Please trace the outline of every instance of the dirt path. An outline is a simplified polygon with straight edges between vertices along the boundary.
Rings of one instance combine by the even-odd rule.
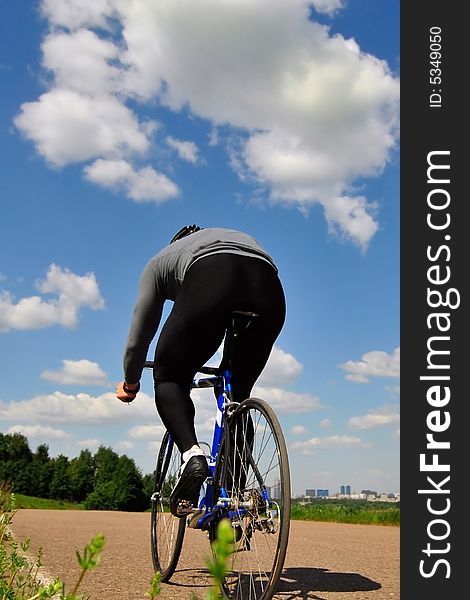
[[[153,572],[149,544],[150,514],[94,511],[54,511],[21,509],[14,517],[12,529],[18,539],[31,538],[31,554],[36,558],[38,549],[42,546],[44,567],[52,577],[61,577],[70,590],[80,572],[74,550],[82,550],[95,534],[100,532],[105,535],[106,543],[100,566],[86,576],[80,591],[89,595],[90,600],[145,600]],[[399,585],[399,527],[392,527],[292,521],[289,547],[284,571],[277,598],[284,600],[298,599],[333,600],[398,600],[400,596]],[[170,584],[162,584],[161,600],[190,600],[193,593],[202,600],[211,581],[204,562],[209,555],[209,543],[204,533],[188,528],[179,565]]]

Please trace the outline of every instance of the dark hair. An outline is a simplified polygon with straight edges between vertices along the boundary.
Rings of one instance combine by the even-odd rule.
[[[194,224],[191,225],[188,225],[181,228],[173,237],[170,241],[170,244],[192,233],[199,231],[202,228]]]

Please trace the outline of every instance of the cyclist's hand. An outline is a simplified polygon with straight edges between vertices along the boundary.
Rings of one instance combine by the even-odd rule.
[[[116,395],[118,399],[125,403],[129,403],[134,400],[140,388],[140,383],[134,384],[128,384],[124,381],[117,383],[116,391]]]

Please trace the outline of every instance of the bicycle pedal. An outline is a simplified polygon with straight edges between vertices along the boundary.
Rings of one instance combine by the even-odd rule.
[[[178,502],[177,509],[177,513],[178,517],[183,517],[188,515],[193,512],[194,508],[192,502],[188,500],[182,500]]]

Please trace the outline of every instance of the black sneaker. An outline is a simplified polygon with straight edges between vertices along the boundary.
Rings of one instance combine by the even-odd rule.
[[[204,481],[210,474],[206,457],[203,455],[196,455],[189,459],[170,496],[170,510],[173,515],[177,517],[181,517],[190,513],[197,502],[201,486]]]

